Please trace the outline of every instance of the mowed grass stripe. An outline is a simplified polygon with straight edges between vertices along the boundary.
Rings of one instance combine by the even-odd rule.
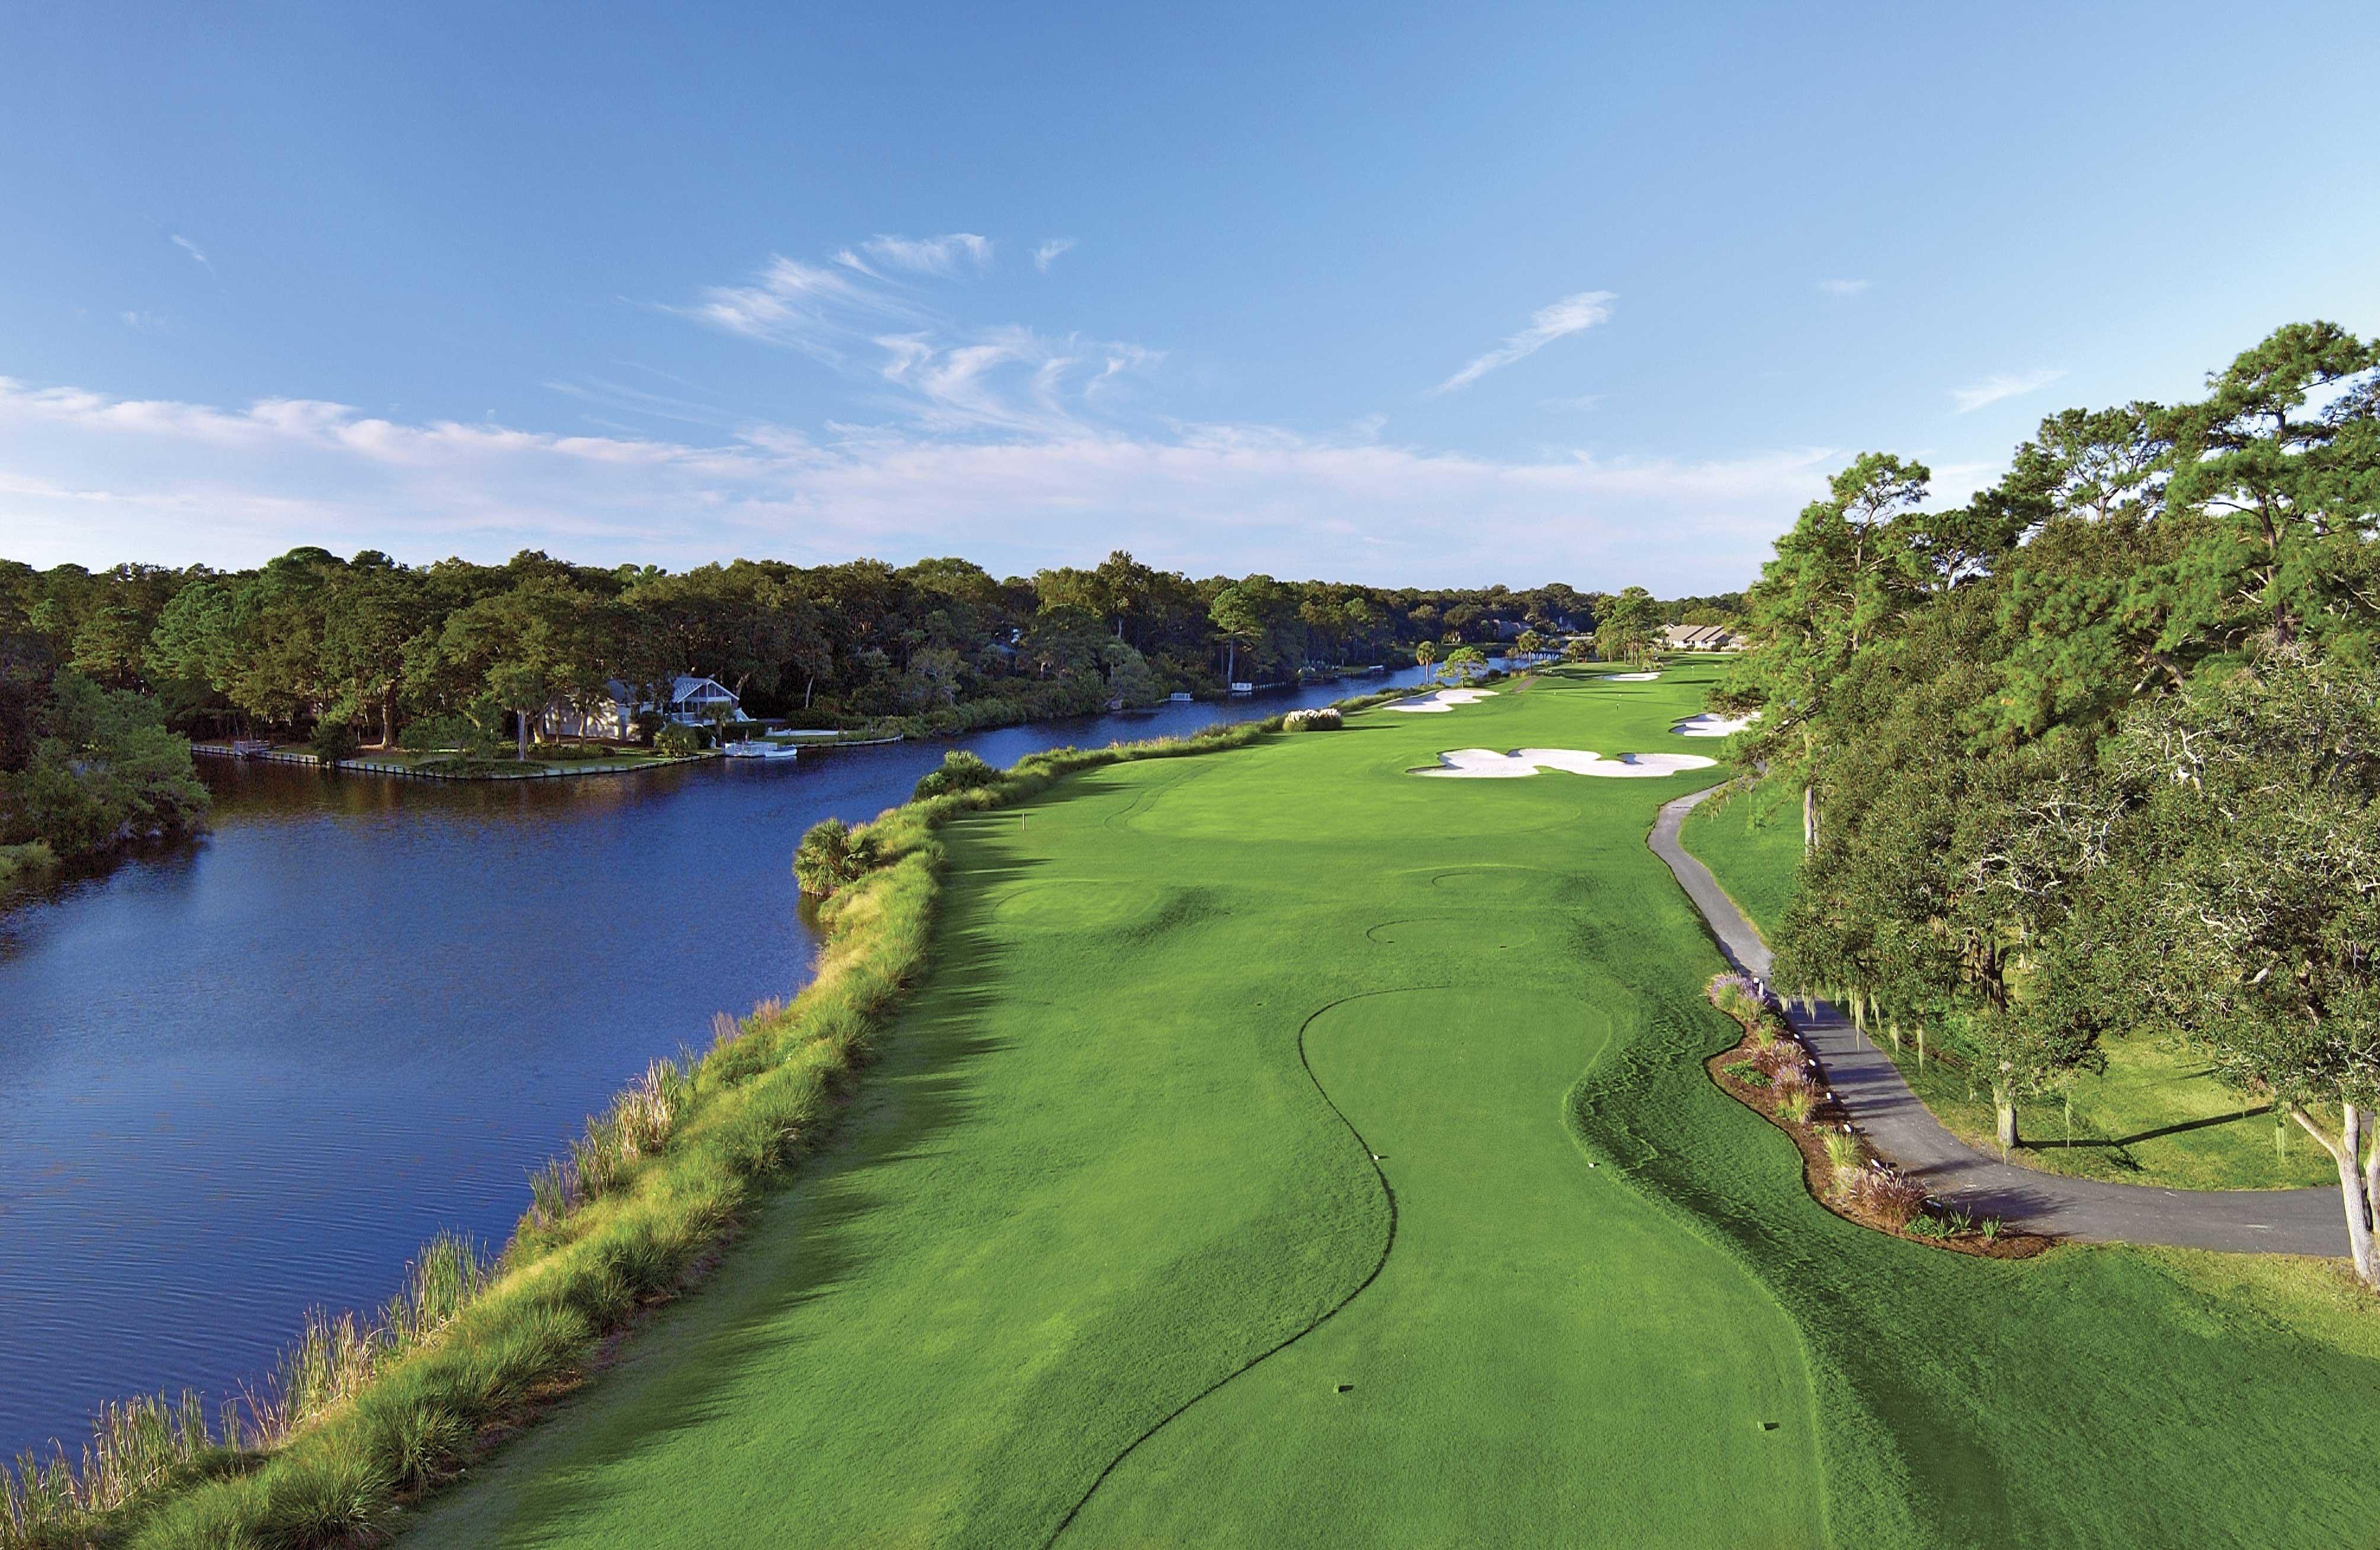
[[[467,1544],[1038,1544],[1135,1436],[1343,1301],[1378,1262],[1388,1216],[1377,1176],[1297,1061],[1296,1028],[1323,1004],[1401,980],[1532,992],[1536,1008],[1584,1004],[1580,945],[1641,934],[1659,878],[1640,840],[1652,806],[1694,780],[1612,781],[1558,775],[1500,782],[1417,781],[1403,772],[1451,746],[1534,745],[1657,751],[1683,693],[1650,696],[1599,685],[1561,695],[1506,696],[1441,717],[1375,713],[1343,733],[1285,739],[1228,755],[1094,771],[1046,801],[956,823],[937,973],[902,1022],[832,1158],[763,1212],[711,1287],[668,1315],[581,1399],[427,1517],[417,1542]],[[1789,1408],[1766,1395],[1687,1429],[1727,1443],[1667,1447],[1671,1470],[1633,1488],[1643,1502],[1727,1466],[1750,1438],[1803,1472],[1770,1494],[1804,1523],[1818,1491],[1805,1419],[1761,1435],[1747,1412]],[[1757,1282],[1664,1219],[1638,1227],[1697,1261],[1696,1278],[1766,1345],[1742,1386],[1806,1386],[1793,1333]],[[1531,1339],[1494,1353],[1512,1372],[1475,1374],[1474,1411],[1442,1416],[1442,1430],[1509,1437],[1509,1393],[1583,1357]],[[1495,1127],[1561,1137],[1561,1096],[1590,1051],[1573,1036]],[[1702,949],[1681,918],[1661,921],[1669,996],[1690,1000]],[[1510,1500],[1504,1521],[1553,1520],[1564,1497]],[[1475,1354],[1460,1342],[1414,1353],[1415,1371]],[[1386,942],[1366,934],[1390,919],[1415,923]]]
[[[1201,1402],[1131,1458],[1092,1499],[1061,1544],[1821,1544],[1810,1391],[1791,1326],[1717,1251],[1680,1231],[1621,1182],[1588,1170],[1563,1121],[1563,1098],[1582,1062],[1610,1037],[1610,1014],[1564,995],[1476,986],[1387,993],[1332,1008],[1306,1035],[1316,1072],[1380,1151],[1399,1204],[1400,1235],[1378,1280],[1336,1318]]]

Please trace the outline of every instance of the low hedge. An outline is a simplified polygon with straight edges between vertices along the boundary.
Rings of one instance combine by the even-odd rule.
[[[507,779],[534,778],[544,774],[544,765],[533,761],[526,762],[511,758],[479,758],[457,755],[419,760],[410,767],[414,772],[426,775],[455,776],[484,779],[497,778]]]
[[[241,1423],[211,1431],[194,1401],[138,1400],[111,1410],[79,1471],[65,1461],[0,1471],[0,1548],[117,1544],[157,1550],[260,1544],[307,1550],[383,1534],[403,1505],[455,1475],[492,1433],[517,1425],[581,1380],[599,1343],[647,1308],[684,1291],[761,1192],[820,1144],[873,1039],[925,970],[946,854],[935,831],[950,817],[1036,796],[1065,775],[1101,765],[1240,747],[1280,727],[1275,720],[1208,727],[1187,737],[1088,750],[1063,747],[1028,757],[990,783],[913,801],[868,824],[878,866],[820,906],[827,940],[814,980],[789,1004],[767,1003],[741,1022],[722,1015],[712,1049],[683,1069],[662,1061],[589,1128],[573,1157],[616,1146],[540,1196],[493,1266],[464,1272],[460,1290],[427,1313],[400,1298],[377,1324],[322,1321],[290,1358],[279,1387]],[[655,1125],[647,1108],[665,1089],[674,1107]]]

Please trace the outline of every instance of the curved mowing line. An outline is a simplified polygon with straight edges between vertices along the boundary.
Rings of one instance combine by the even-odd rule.
[[[1102,1470],[1043,1543],[1045,1550],[1057,1542],[1106,1480],[1135,1450],[1191,1408],[1245,1373],[1315,1331],[1362,1295],[1385,1267],[1395,1242],[1399,1214],[1394,1192],[1376,1160],[1370,1163],[1389,1208],[1389,1229],[1377,1261],[1359,1284],[1307,1325],[1221,1377],[1167,1413],[1127,1444]],[[1335,1007],[1358,999],[1420,990],[1453,989],[1459,987],[1450,983],[1391,987],[1354,993],[1324,1004],[1309,1014],[1299,1026],[1296,1042],[1301,1066],[1322,1100],[1358,1144],[1368,1160],[1374,1156],[1366,1139],[1333,1100],[1312,1070],[1305,1049],[1305,1035],[1313,1022]]]
[[[1170,780],[1149,780],[1143,782],[1140,790],[1125,806],[1103,820],[1103,827],[1118,828],[1160,792],[1167,790],[1187,776],[1178,774]]]

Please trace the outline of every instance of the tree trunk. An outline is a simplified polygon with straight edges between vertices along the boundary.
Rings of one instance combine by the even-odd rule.
[[[1998,1144],[2004,1156],[2019,1145],[2016,1107],[2011,1097],[2002,1089],[1995,1087],[1994,1099]]]
[[[516,758],[525,762],[528,758],[529,737],[529,712],[525,708],[516,710]]]
[[[2367,1143],[2363,1179],[2363,1190],[2368,1218],[2380,1218],[2380,1117],[2370,1111],[2363,1111],[2363,1129]],[[2380,1263],[2380,1241],[2375,1241],[2375,1263]],[[2374,1219],[2375,1234],[2380,1234],[2380,1219]]]
[[[395,730],[396,692],[393,685],[384,691],[382,697],[382,733],[381,746],[383,750],[392,750],[397,745]]]
[[[1227,641],[1227,663],[1225,678],[1227,690],[1235,678],[1236,643],[1232,641]]]
[[[2368,1287],[2380,1290],[2380,1260],[2375,1260],[2370,1197],[2364,1177],[2358,1172],[2362,1129],[2361,1111],[2351,1103],[2343,1104],[2343,1134],[2334,1142],[2302,1109],[2291,1108],[2291,1117],[2333,1156],[2338,1175],[2351,1256],[2359,1278]]]
[[[1805,852],[1815,849],[1817,836],[1817,811],[1814,785],[1805,785],[1803,806],[1804,825]]]
[[[815,674],[806,676],[805,687],[803,698],[803,707],[806,711],[810,708],[812,692],[815,681]]]

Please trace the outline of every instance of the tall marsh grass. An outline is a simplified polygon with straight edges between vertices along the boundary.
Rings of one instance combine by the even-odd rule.
[[[212,1424],[198,1395],[141,1397],[105,1407],[76,1461],[59,1448],[50,1458],[21,1454],[13,1469],[0,1469],[0,1547],[77,1545],[106,1542],[101,1531],[121,1509],[161,1493],[235,1473],[257,1457],[287,1446],[310,1423],[355,1399],[392,1362],[432,1340],[489,1280],[492,1267],[468,1239],[442,1233],[408,1265],[400,1290],[371,1319],[312,1312],[298,1342],[284,1354],[267,1388],[225,1401]]]
[[[1029,757],[991,782],[910,802],[866,825],[868,867],[820,906],[826,939],[812,982],[790,1002],[765,1001],[746,1018],[719,1017],[710,1050],[652,1064],[558,1156],[530,1177],[528,1205],[502,1254],[490,1262],[461,1239],[437,1239],[414,1262],[398,1294],[372,1317],[313,1315],[265,1392],[228,1403],[212,1426],[196,1397],[140,1399],[108,1408],[81,1452],[0,1466],[0,1550],[106,1544],[150,1550],[262,1544],[302,1550],[370,1539],[388,1532],[401,1505],[458,1471],[488,1428],[518,1423],[578,1381],[599,1341],[648,1307],[681,1291],[760,1192],[820,1141],[877,1033],[926,968],[945,853],[934,830],[951,817],[1034,796],[1067,774],[1101,765],[1239,747],[1280,728],[1274,721],[1209,726],[1188,737],[1095,750],[1062,748]]]

